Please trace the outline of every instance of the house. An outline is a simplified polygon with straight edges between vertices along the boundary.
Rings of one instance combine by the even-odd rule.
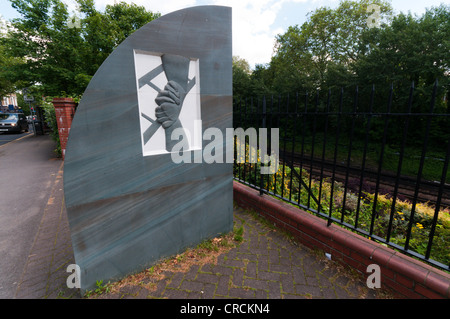
[[[0,112],[12,112],[10,111],[17,112],[18,110],[18,102],[16,93],[13,93],[3,97],[0,101]]]

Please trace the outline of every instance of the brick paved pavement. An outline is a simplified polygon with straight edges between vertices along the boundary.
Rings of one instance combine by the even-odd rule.
[[[179,298],[206,299],[229,298],[289,299],[293,298],[312,299],[386,298],[387,295],[377,290],[368,289],[365,283],[365,278],[358,276],[329,260],[321,253],[315,252],[297,243],[281,232],[269,226],[253,215],[238,208],[234,212],[236,228],[243,226],[244,231],[243,235],[244,239],[241,244],[218,257],[216,264],[193,265],[187,272],[166,272],[158,279],[148,277],[136,284],[122,287],[118,293],[103,294],[94,298],[108,299],[133,298],[133,299],[154,298],[181,299]],[[68,265],[74,263],[74,259],[63,195],[63,170],[62,165],[53,182],[52,193],[49,199],[20,282],[14,297],[20,299],[66,298],[77,299],[81,298],[79,289],[69,289],[65,283],[69,274],[66,270]]]
[[[390,298],[386,291],[368,289],[363,278],[329,260],[319,252],[314,252],[292,240],[286,235],[262,222],[253,215],[238,208],[234,211],[235,219],[235,227],[244,226],[244,241],[237,247],[219,256],[216,264],[193,265],[187,272],[164,272],[164,279],[153,279],[149,277],[134,285],[127,285],[121,288],[120,292],[104,294],[96,297],[102,299],[117,299],[121,298],[132,299],[162,298],[173,299],[216,299],[220,298],[275,299],[361,299]]]

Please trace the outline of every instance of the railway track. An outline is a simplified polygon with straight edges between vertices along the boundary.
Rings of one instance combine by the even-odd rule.
[[[371,168],[365,168],[363,171],[360,167],[348,166],[342,163],[335,163],[332,161],[302,156],[296,153],[292,154],[288,152],[285,153],[280,150],[280,163],[284,162],[289,165],[293,164],[296,167],[301,167],[317,179],[322,178],[332,178],[334,175],[334,180],[343,183],[347,182],[347,189],[355,193],[359,192],[362,179],[362,190],[371,193],[375,193],[378,182],[378,193],[393,195],[397,185],[397,199],[413,201],[417,190],[417,202],[428,203],[435,206],[437,201],[440,187],[440,182],[425,180],[421,179],[418,189],[417,186],[417,179],[409,176],[397,176],[391,172],[381,171],[378,179],[378,171]],[[446,183],[443,186],[440,208],[450,207],[450,184]]]

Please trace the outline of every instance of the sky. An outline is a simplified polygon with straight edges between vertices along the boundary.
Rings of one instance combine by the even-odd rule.
[[[337,8],[340,0],[162,0],[121,0],[126,2],[144,6],[148,11],[158,12],[163,15],[177,10],[200,5],[222,5],[232,7],[233,25],[233,54],[248,61],[252,69],[257,64],[264,64],[269,63],[274,50],[275,39],[276,35],[284,33],[289,26],[300,25],[306,22],[308,13],[320,7]],[[422,15],[427,7],[439,6],[441,3],[450,4],[450,0],[390,0],[395,13],[408,13]],[[19,17],[18,13],[12,8],[8,0],[0,0],[0,15],[7,20]],[[98,11],[104,10],[105,6],[120,0],[95,0]],[[61,0],[69,6],[69,10],[75,12],[75,0]]]

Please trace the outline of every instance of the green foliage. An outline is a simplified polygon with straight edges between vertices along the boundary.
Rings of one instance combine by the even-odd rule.
[[[243,235],[244,229],[242,224],[241,227],[237,229],[234,230],[234,240],[237,242],[242,242],[243,240]]]
[[[261,73],[258,71],[262,68],[258,64],[255,71],[251,71],[250,67],[247,61],[237,56],[233,56],[232,73],[233,71],[233,96],[236,101],[244,101],[249,96],[260,94],[262,92],[267,92],[267,88],[266,88],[264,83],[264,79],[260,78]]]
[[[76,0],[79,7],[80,28],[71,24],[73,20],[66,5],[62,0],[9,0],[14,8],[20,13],[21,17],[12,21],[12,26],[5,37],[1,38],[0,45],[7,53],[9,59],[23,59],[18,63],[10,63],[6,68],[10,79],[18,87],[37,85],[40,95],[49,96],[59,96],[64,92],[70,95],[74,94],[79,95],[83,93],[88,83],[99,67],[108,56],[122,41],[136,30],[148,22],[160,16],[158,13],[147,12],[143,7],[123,2],[113,5],[107,5],[104,12],[100,12],[95,9],[94,0]]]
[[[98,295],[105,294],[109,293],[111,289],[111,284],[109,281],[107,284],[103,284],[103,280],[98,281],[97,279],[96,284],[97,289],[96,287],[94,290],[90,290],[86,291],[84,297],[87,298],[94,294]]]
[[[290,26],[285,33],[276,36],[275,54],[267,66],[258,66],[258,75],[249,79],[261,81],[265,86],[257,93],[264,94],[271,92],[282,94],[300,92],[313,92],[319,89],[344,89],[353,91],[356,85],[365,86],[369,88],[374,84],[377,89],[374,106],[379,109],[385,107],[389,85],[394,82],[394,111],[406,111],[410,84],[414,80],[416,91],[414,98],[416,111],[421,112],[429,107],[431,88],[437,78],[442,87],[446,87],[450,82],[449,76],[450,68],[448,54],[450,50],[450,6],[443,5],[429,9],[420,17],[402,13],[394,15],[389,3],[383,0],[344,1],[336,8],[321,7],[308,14],[307,21],[301,25]],[[367,18],[372,14],[366,10],[370,4],[380,5],[380,27],[370,28],[367,24]],[[442,112],[448,108],[443,98],[447,90],[438,91],[438,107]],[[444,127],[436,123],[437,130]]]
[[[56,148],[54,151],[58,157],[62,157],[62,152],[61,148],[59,135],[56,116],[55,109],[51,98],[47,98],[42,102],[41,107],[42,107],[45,119],[50,129],[50,135],[52,138],[56,143]]]
[[[17,85],[20,85],[20,81],[14,81],[10,78],[12,78],[12,74],[11,70],[17,67],[24,59],[7,56],[5,45],[4,47],[0,41],[0,99],[9,94],[15,92]],[[0,38],[1,40],[1,35]]]
[[[233,95],[235,99],[239,99],[244,98],[246,94],[249,94],[250,90],[251,81],[250,77],[250,70],[249,65],[247,61],[236,56],[233,56],[232,73],[233,71]]]
[[[352,82],[351,65],[359,59],[362,49],[359,45],[362,34],[368,30],[367,19],[369,15],[367,8],[369,4],[376,4],[380,6],[380,16],[383,22],[388,21],[393,12],[388,2],[382,1],[363,0],[365,1],[342,1],[337,9],[322,7],[309,14],[306,22],[302,25],[290,26],[286,32],[276,37],[276,53],[271,62],[269,68],[275,68],[275,75],[272,84],[279,93],[293,92],[299,89],[314,90],[322,87],[336,85],[341,86]]]

